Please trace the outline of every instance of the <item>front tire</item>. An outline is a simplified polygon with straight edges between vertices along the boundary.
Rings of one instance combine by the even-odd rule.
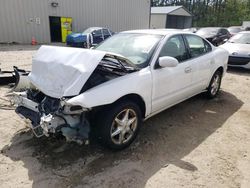
[[[210,82],[209,86],[207,90],[207,97],[211,99],[215,97],[216,97],[219,92],[221,84],[222,76],[222,74],[218,69],[214,74]]]
[[[98,116],[97,123],[97,127],[102,144],[112,149],[119,150],[123,149],[129,146],[133,142],[137,135],[139,131],[142,120],[141,111],[137,104],[131,101],[122,101],[108,107],[101,111],[101,115]]]

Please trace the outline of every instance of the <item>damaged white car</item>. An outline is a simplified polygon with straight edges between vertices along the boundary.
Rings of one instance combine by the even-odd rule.
[[[174,105],[199,93],[206,91],[210,98],[215,97],[219,91],[222,77],[227,68],[228,54],[225,50],[215,47],[206,40],[194,34],[179,31],[163,30],[137,30],[118,33],[102,43],[93,50],[60,47],[42,46],[33,59],[32,70],[28,77],[31,83],[30,88],[23,92],[15,92],[16,113],[31,121],[31,127],[36,137],[57,135],[64,135],[67,141],[75,141],[79,143],[88,143],[90,131],[94,130],[105,145],[114,149],[122,149],[129,145],[135,138],[139,130],[142,121]]]

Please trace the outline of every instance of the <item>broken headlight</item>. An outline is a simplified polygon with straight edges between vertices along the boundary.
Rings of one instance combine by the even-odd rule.
[[[65,105],[63,108],[62,112],[65,114],[80,114],[85,111],[87,111],[87,109],[82,107],[83,106],[77,105]]]

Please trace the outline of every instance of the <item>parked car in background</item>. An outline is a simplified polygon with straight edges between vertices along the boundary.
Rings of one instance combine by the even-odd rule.
[[[215,97],[219,91],[222,78],[227,69],[228,53],[225,49],[215,47],[198,35],[176,30],[133,30],[119,33],[109,38],[92,50],[61,47],[42,46],[34,57],[31,72],[29,76],[31,83],[37,89],[15,94],[15,99],[17,106],[16,113],[31,120],[33,132],[38,136],[50,136],[61,134],[69,141],[75,141],[79,143],[84,143],[84,139],[88,139],[89,132],[95,130],[102,143],[113,149],[122,149],[130,145],[137,135],[143,121],[164,110],[193,96],[205,91],[209,98]]]
[[[229,59],[228,66],[237,67],[241,67],[245,68],[250,69],[250,31],[245,31],[237,34],[231,38],[224,44],[219,47],[223,48],[229,52]]]
[[[197,31],[196,34],[205,38],[213,44],[213,45],[217,46],[223,44],[225,41],[231,37],[231,35],[227,29],[219,27],[204,27],[206,28],[202,28]]]
[[[231,35],[232,36],[233,36],[238,33],[242,31],[242,26],[232,26],[228,28],[227,28]]]
[[[248,31],[249,31],[250,25],[250,21],[243,21],[242,26],[243,30]]]
[[[110,30],[106,28],[96,27],[90,27],[83,32],[81,33],[72,33],[68,35],[66,39],[66,43],[68,46],[75,47],[89,48],[96,45],[113,35],[115,33]]]

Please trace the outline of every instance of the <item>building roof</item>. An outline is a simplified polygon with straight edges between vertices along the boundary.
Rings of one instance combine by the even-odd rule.
[[[151,7],[151,14],[167,14],[172,15],[187,16],[192,16],[192,14],[182,6],[165,6],[163,7]]]

